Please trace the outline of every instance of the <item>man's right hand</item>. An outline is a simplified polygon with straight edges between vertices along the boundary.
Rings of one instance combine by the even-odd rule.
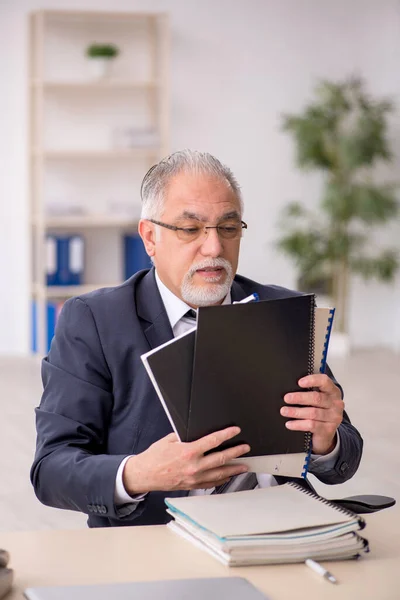
[[[240,445],[224,450],[211,453],[206,456],[204,454],[240,433],[240,427],[229,427],[189,443],[179,441],[175,433],[170,434],[153,444],[144,452],[129,458],[125,465],[123,473],[123,482],[126,490],[129,495],[158,491],[187,490],[216,487],[228,481],[233,476],[248,471],[247,467],[241,464],[227,466],[232,459],[239,457],[250,451],[250,447],[245,444]]]

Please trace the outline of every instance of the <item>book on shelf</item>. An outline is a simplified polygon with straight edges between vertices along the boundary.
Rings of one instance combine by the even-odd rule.
[[[143,269],[151,268],[152,264],[150,258],[147,253],[140,235],[137,232],[136,234],[126,235],[124,237],[124,279],[127,279],[137,272]]]
[[[246,442],[252,447],[249,454],[234,461],[247,463],[250,471],[298,477],[306,476],[311,448],[311,434],[287,430],[285,426],[286,419],[279,414],[285,393],[301,390],[297,382],[301,377],[324,369],[333,315],[333,309],[316,309],[314,295],[302,295],[282,299],[198,308],[197,326],[180,336],[143,355],[142,360],[174,430],[181,441],[192,441],[217,430],[236,424],[241,428],[241,434],[218,448],[219,449]]]
[[[84,261],[84,238],[80,235],[68,235],[64,236],[49,234],[46,240],[46,262],[47,286],[80,285],[83,279]]]
[[[282,485],[227,494],[166,498],[167,511],[174,518],[167,526],[173,531],[228,566],[237,566],[304,562],[308,557],[317,560],[334,560],[356,558],[369,551],[368,541],[358,534],[365,526],[365,521],[358,515],[291,482]]]
[[[51,342],[54,336],[56,326],[63,306],[65,302],[63,301],[47,301],[45,308],[46,330],[46,352],[50,351]],[[32,301],[32,333],[31,346],[34,353],[38,351],[38,320],[37,301]]]

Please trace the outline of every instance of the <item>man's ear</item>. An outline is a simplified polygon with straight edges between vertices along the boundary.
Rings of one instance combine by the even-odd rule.
[[[151,257],[155,257],[155,249],[156,233],[154,224],[146,220],[140,220],[138,226],[138,231],[143,241],[147,254]]]

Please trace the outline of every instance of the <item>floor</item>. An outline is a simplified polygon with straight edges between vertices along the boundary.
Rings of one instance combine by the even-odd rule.
[[[400,412],[400,355],[383,350],[353,352],[346,360],[335,357],[331,358],[330,365],[345,390],[346,410],[364,437],[365,445],[363,460],[358,472],[352,479],[343,485],[332,487],[326,486],[312,479],[319,493],[329,498],[336,498],[358,493],[378,493],[400,498],[400,447],[399,434]],[[29,479],[29,470],[33,455],[35,441],[34,418],[34,407],[38,404],[41,392],[40,363],[36,358],[4,358],[0,359],[0,378],[4,395],[0,399],[0,531],[45,529],[49,528],[66,529],[86,527],[86,515],[46,507],[40,504],[33,492]]]

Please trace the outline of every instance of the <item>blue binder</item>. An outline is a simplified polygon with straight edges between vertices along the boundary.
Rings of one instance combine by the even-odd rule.
[[[138,234],[124,235],[124,279],[127,279],[137,272],[143,269],[151,268],[152,264],[150,258],[146,252],[141,238]]]
[[[84,257],[84,242],[83,237],[79,235],[62,236],[48,235],[46,242],[46,250],[47,286],[58,285],[80,285],[83,279]]]
[[[60,303],[54,302],[47,302],[46,313],[47,328],[46,345],[46,351],[47,353],[50,349],[51,342],[54,336],[55,328],[58,316],[61,308]],[[32,301],[32,331],[31,348],[34,353],[38,351],[38,333],[37,322],[38,318],[37,311],[37,305],[36,301]]]

